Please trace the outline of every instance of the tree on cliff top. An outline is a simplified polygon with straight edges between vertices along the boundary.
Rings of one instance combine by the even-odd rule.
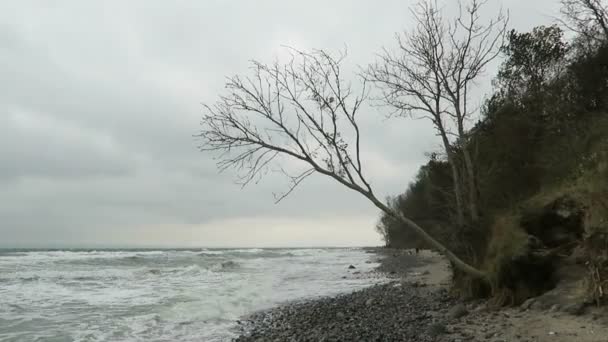
[[[469,135],[465,126],[478,111],[470,102],[470,94],[488,64],[497,57],[505,37],[508,15],[501,10],[488,20],[482,20],[481,12],[487,0],[458,1],[459,10],[454,17],[447,16],[436,1],[421,0],[412,10],[412,18],[415,25],[412,30],[396,35],[397,51],[386,49],[379,55],[379,60],[368,69],[367,77],[383,91],[382,101],[401,116],[421,117],[430,119],[439,135],[452,172],[456,226],[465,226],[465,208],[467,206],[471,225],[477,225],[480,217],[478,199],[477,172],[468,141]],[[462,170],[457,160],[463,160]]]

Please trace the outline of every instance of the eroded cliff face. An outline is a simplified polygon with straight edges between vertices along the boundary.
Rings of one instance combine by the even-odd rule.
[[[487,267],[492,275],[494,289],[492,294],[497,304],[504,305],[520,304],[530,298],[540,296],[535,301],[536,306],[544,308],[563,308],[567,310],[579,309],[590,303],[600,304],[604,302],[608,293],[608,197],[601,187],[578,188],[574,186],[566,190],[556,192],[552,195],[535,198],[522,204],[519,209],[519,214],[500,219],[495,223],[486,262]]]

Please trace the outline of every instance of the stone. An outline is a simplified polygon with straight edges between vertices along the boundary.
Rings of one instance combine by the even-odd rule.
[[[476,306],[473,310],[475,312],[482,312],[486,310],[487,310],[487,306],[484,304],[480,304]]]
[[[463,304],[458,304],[455,306],[449,311],[448,316],[452,319],[458,319],[462,317],[467,315],[469,313],[465,305]]]
[[[584,314],[586,308],[584,303],[575,303],[567,305],[563,308],[563,311],[569,314],[577,316]]]
[[[543,309],[545,306],[542,302],[538,301],[534,301],[530,307],[530,309],[537,310],[543,310]]]
[[[365,303],[366,306],[371,306],[374,302],[373,298],[370,298],[366,300]]]
[[[529,310],[535,302],[536,300],[536,298],[529,298],[522,304],[521,304],[520,308],[523,310]]]
[[[429,326],[429,327],[427,331],[427,334],[432,337],[436,337],[447,333],[447,329],[445,325],[441,323],[434,323]]]
[[[353,265],[351,265],[347,268],[350,269],[355,269],[357,268]]]

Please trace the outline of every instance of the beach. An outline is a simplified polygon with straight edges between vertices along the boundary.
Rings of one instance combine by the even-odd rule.
[[[381,249],[376,251],[382,264],[374,271],[391,278],[390,282],[377,285],[347,294],[301,302],[292,303],[246,317],[241,323],[241,336],[234,340],[240,342],[265,341],[409,341],[418,342],[435,341],[444,342],[473,341],[570,342],[604,342],[608,340],[608,323],[600,309],[589,308],[585,312],[569,313],[551,308],[543,309],[524,306],[505,308],[495,308],[480,300],[464,301],[451,296],[449,292],[449,267],[442,257],[429,251],[423,251],[418,255],[410,251]]]

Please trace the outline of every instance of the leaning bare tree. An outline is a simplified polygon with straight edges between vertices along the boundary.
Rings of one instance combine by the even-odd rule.
[[[402,35],[396,35],[398,46],[397,52],[392,52],[386,48],[379,56],[379,60],[367,70],[367,78],[382,89],[382,101],[395,109],[391,115],[404,116],[410,116],[429,119],[433,124],[441,138],[444,150],[450,164],[453,180],[456,217],[457,226],[463,226],[465,221],[463,192],[461,188],[460,175],[460,170],[456,162],[457,156],[450,139],[451,132],[446,121],[448,117],[446,95],[442,76],[437,66],[444,58],[444,46],[441,42],[445,40],[447,29],[442,21],[438,17],[438,12],[426,2],[419,2],[412,12],[416,25],[412,32],[407,32]]]
[[[608,38],[608,5],[605,0],[561,0],[562,7],[561,12],[564,19],[560,20],[566,27],[579,34],[591,40],[598,40],[604,43]]]
[[[252,67],[253,76],[247,77],[235,76],[228,79],[226,86],[228,92],[214,104],[205,106],[205,114],[202,119],[202,130],[199,136],[202,141],[201,150],[219,153],[219,169],[240,169],[240,180],[245,184],[257,179],[287,160],[298,161],[302,168],[296,175],[280,167],[281,172],[289,177],[291,187],[277,199],[282,199],[308,177],[316,173],[326,176],[363,196],[388,215],[402,222],[427,242],[441,252],[461,270],[475,277],[485,278],[485,274],[466,263],[432,237],[421,227],[401,213],[394,210],[378,199],[365,175],[360,149],[361,133],[357,115],[367,97],[366,83],[363,79],[358,92],[343,78],[341,65],[345,57],[345,52],[335,57],[321,50],[306,52],[291,50],[292,58],[288,63],[267,65],[254,61]]]
[[[471,155],[466,127],[466,123],[475,115],[478,109],[470,105],[470,93],[487,65],[497,57],[505,38],[508,16],[501,10],[496,17],[484,22],[480,19],[480,13],[487,0],[469,0],[466,5],[459,3],[459,13],[453,20],[445,18],[437,3],[421,0],[412,12],[415,25],[412,31],[396,35],[398,46],[396,52],[385,49],[379,56],[379,60],[369,68],[366,76],[383,90],[383,101],[394,108],[399,115],[430,118],[440,136],[452,171],[457,222],[461,227],[464,223],[464,193],[468,194],[467,205],[471,221],[475,224],[479,218],[475,164]],[[455,160],[464,160],[463,176]],[[455,148],[453,136],[457,138],[460,145],[459,149]],[[465,181],[466,192],[462,190],[461,180]]]

